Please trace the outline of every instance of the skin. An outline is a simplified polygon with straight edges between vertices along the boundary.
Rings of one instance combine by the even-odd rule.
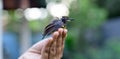
[[[67,29],[59,28],[58,31],[54,32],[52,36],[53,37],[47,38],[39,42],[34,45],[29,49],[21,56],[20,55],[19,59],[61,59],[63,52],[65,39],[67,31]]]

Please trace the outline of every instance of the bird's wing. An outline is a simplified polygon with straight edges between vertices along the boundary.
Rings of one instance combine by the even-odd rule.
[[[47,27],[44,31],[42,39],[46,37],[48,35],[49,35],[55,31],[57,29],[53,26],[55,25],[51,25],[47,26]]]
[[[57,20],[52,21],[52,23],[51,23],[44,28],[47,29],[48,29],[56,25],[55,23],[59,21],[60,20],[55,19]]]
[[[51,23],[51,24],[48,25],[44,28],[47,29],[51,27],[55,25]]]
[[[45,27],[44,32],[43,36],[44,35],[48,35],[52,33],[55,29],[55,24],[49,24],[49,25]]]

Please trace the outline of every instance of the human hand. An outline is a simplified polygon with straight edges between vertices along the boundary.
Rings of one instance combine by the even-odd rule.
[[[64,43],[67,31],[67,29],[60,28],[59,30],[53,33],[52,37],[45,39],[39,42],[34,45],[27,51],[21,56],[20,55],[19,59],[61,59],[63,52],[64,47]]]

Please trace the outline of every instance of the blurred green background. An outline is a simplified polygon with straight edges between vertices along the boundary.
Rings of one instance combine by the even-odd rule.
[[[14,8],[16,7],[12,8],[4,7],[3,14],[3,22],[4,26],[3,27],[5,39],[2,40],[4,41],[8,41],[12,43],[13,45],[10,46],[8,46],[13,48],[13,52],[15,48],[17,50],[18,50],[16,54],[13,56],[12,57],[12,53],[8,52],[12,50],[6,46],[10,44],[11,43],[8,44],[3,42],[4,52],[4,59],[15,59],[22,53],[31,46],[37,42],[41,40],[42,34],[45,26],[49,24],[49,23],[53,18],[54,16],[52,15],[47,7],[49,4],[50,3],[56,3],[56,5],[60,3],[62,3],[66,6],[67,6],[69,12],[69,16],[70,18],[74,18],[75,20],[68,23],[67,26],[68,32],[65,44],[65,47],[63,57],[62,59],[120,59],[120,17],[120,0],[44,0],[35,0],[37,1],[31,0],[24,0],[22,1],[27,1],[26,3],[22,3],[21,2],[20,7]],[[32,19],[28,12],[24,12],[29,10],[27,9],[29,8],[33,8],[35,7],[34,11],[29,11],[34,13],[31,13],[33,17]],[[36,15],[40,13],[39,12],[34,12],[37,11],[37,8],[41,9],[43,13],[40,14],[44,14],[42,15]],[[34,15],[38,16],[42,16],[40,17],[33,18],[35,17]],[[65,11],[61,9],[57,12]],[[15,40],[10,40],[10,38],[12,39],[14,38]],[[13,44],[12,42],[12,41],[16,41]],[[28,3],[27,5],[27,2],[30,2],[30,4]],[[14,44],[15,43],[16,46],[13,46]],[[23,6],[27,6],[28,7],[23,7]],[[12,38],[11,37],[10,35],[12,35]],[[17,57],[14,56],[17,55]],[[6,1],[8,0],[3,0]],[[14,1],[16,0],[12,0]],[[8,34],[9,32],[9,36]]]

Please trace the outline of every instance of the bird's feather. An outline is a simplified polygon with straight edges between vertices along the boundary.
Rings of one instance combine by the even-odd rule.
[[[56,31],[60,28],[65,28],[65,25],[67,21],[68,20],[70,19],[66,16],[65,16],[60,19],[58,18],[54,19],[54,21],[53,21],[48,25],[46,26],[44,30],[43,37],[42,39],[46,36],[51,34]]]

